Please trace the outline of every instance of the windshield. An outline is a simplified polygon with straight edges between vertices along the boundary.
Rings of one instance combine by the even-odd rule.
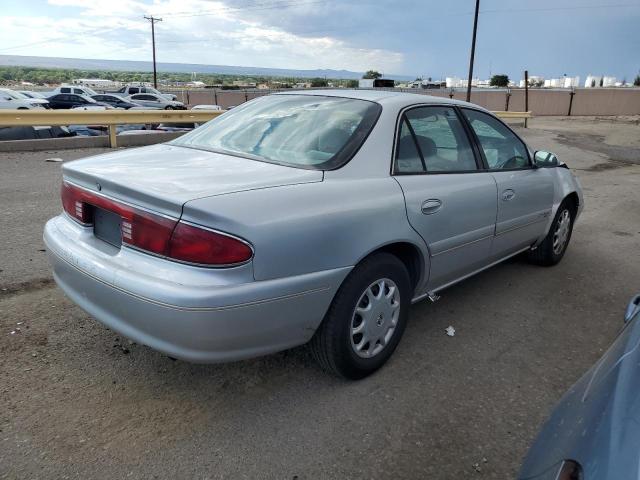
[[[3,92],[14,99],[22,100],[27,99],[28,99],[28,97],[16,91],[11,90],[9,89],[5,89],[7,90],[3,90]]]
[[[363,100],[334,97],[303,95],[272,95],[250,101],[218,117],[199,128],[171,142],[177,145],[232,154],[274,163],[312,169],[334,169],[346,163],[360,146],[377,120],[381,107],[375,103]]]

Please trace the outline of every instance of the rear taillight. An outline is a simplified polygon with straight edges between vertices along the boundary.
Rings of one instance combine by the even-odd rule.
[[[61,195],[64,210],[74,219],[85,225],[93,224],[93,207],[98,207],[118,214],[121,218],[121,226],[122,242],[139,249],[163,256],[166,254],[173,229],[177,223],[177,219],[170,218],[148,212],[83,189],[63,181]]]
[[[84,203],[84,199],[82,193],[85,192],[63,181],[61,189],[61,197],[63,208],[73,219],[83,224],[87,224],[91,223],[92,215],[91,216],[90,206]]]
[[[170,242],[168,257],[182,261],[208,265],[229,265],[247,262],[253,254],[250,246],[241,240],[216,232],[200,228],[187,223],[179,222],[173,232]]]
[[[182,222],[176,219],[156,214],[122,203],[83,189],[63,181],[61,192],[63,208],[73,219],[86,226],[93,224],[93,207],[98,207],[118,214],[121,218],[121,234],[122,242],[137,249],[182,262],[208,266],[228,266],[243,263],[251,259],[253,255],[252,249],[246,242],[231,236]]]

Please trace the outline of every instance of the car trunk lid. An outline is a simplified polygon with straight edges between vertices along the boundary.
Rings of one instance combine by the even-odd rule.
[[[195,199],[249,190],[296,184],[323,181],[323,171],[300,169],[223,154],[165,144],[160,144],[146,147],[109,153],[63,164],[63,176],[66,181],[115,199],[177,218],[181,215],[183,203]]]

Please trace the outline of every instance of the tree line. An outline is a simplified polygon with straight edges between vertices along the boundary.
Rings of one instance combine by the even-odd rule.
[[[153,82],[153,72],[135,71],[94,70],[31,67],[17,66],[0,66],[0,83],[7,84],[17,82],[28,82],[38,85],[68,83],[74,79],[83,78],[99,78],[124,83]],[[329,85],[340,86],[352,88],[357,86],[357,80],[317,78],[270,76],[256,76],[220,74],[205,74],[197,74],[197,80],[209,85],[229,85],[236,81],[241,81],[246,83],[267,84],[278,83],[282,86],[292,86],[298,83],[310,83],[312,87],[325,87]],[[162,83],[186,83],[192,81],[191,73],[183,72],[158,72],[158,81]]]

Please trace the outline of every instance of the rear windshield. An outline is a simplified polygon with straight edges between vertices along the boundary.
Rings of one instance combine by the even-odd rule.
[[[381,110],[380,105],[369,101],[335,97],[300,95],[274,95],[251,100],[170,143],[177,145],[225,153],[275,163],[310,169],[331,169],[340,167],[349,160],[358,149],[375,123]]]

